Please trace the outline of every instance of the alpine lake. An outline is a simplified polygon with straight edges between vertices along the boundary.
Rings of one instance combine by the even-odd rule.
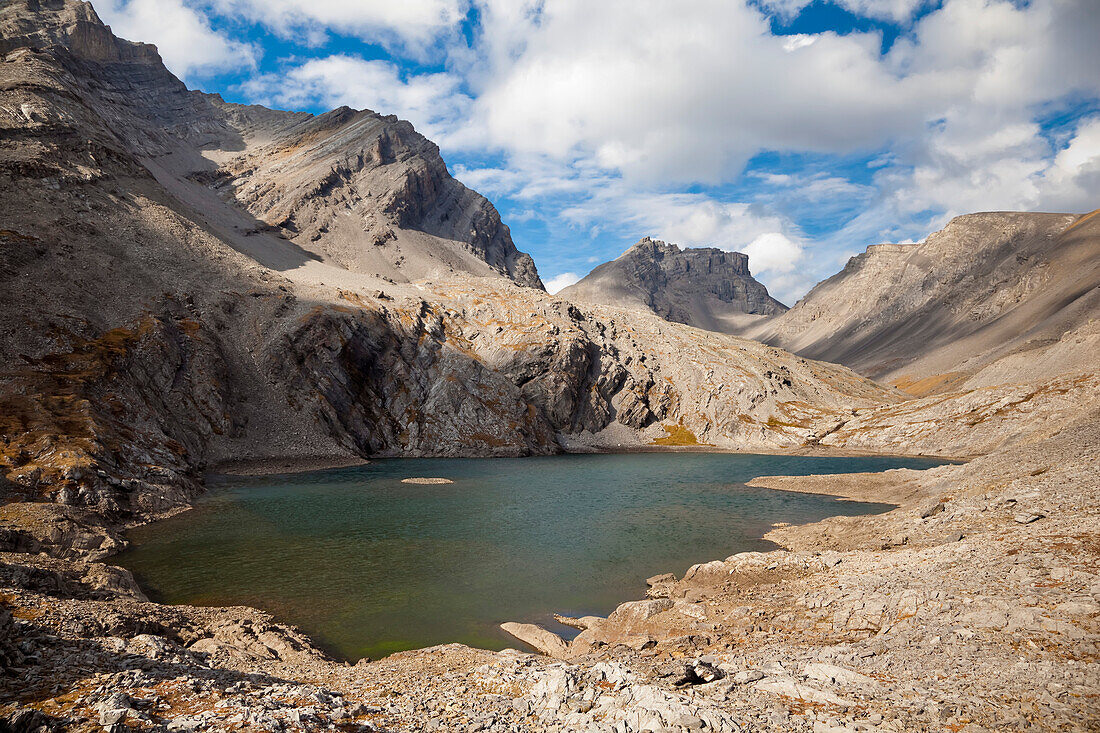
[[[892,505],[846,501],[833,497],[748,487],[744,483],[759,476],[875,472],[896,468],[929,468],[943,460],[878,456],[834,457],[685,452],[575,454],[546,457],[466,459],[385,459],[350,468],[265,476],[210,476],[207,492],[190,511],[130,531],[131,547],[111,561],[130,569],[153,600],[175,604],[254,606],[304,630],[325,650],[349,661],[453,641],[490,649],[522,646],[497,628],[503,621],[537,622],[568,637],[578,632],[553,622],[553,612],[570,616],[605,615],[621,602],[645,597],[644,578],[667,571],[680,575],[692,564],[777,546],[761,538],[775,523],[810,523],[830,516],[885,513]],[[441,477],[454,483],[424,485],[401,482],[408,477]]]

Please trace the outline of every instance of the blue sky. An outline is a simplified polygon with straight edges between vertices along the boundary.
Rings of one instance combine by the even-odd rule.
[[[1100,206],[1100,6],[1095,0],[609,0],[247,0],[98,0],[94,7],[120,36],[158,44],[167,66],[190,85],[235,101],[319,112],[341,104],[399,115],[439,144],[452,173],[496,203],[519,248],[532,254],[549,289],[570,282],[647,234],[686,246],[712,246],[748,252],[753,271],[779,299],[792,302],[870,243],[919,240],[956,214],[995,209],[1085,212]]]

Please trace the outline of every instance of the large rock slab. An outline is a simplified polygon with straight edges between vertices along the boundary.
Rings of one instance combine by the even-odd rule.
[[[555,658],[564,659],[569,657],[569,645],[557,635],[535,624],[507,622],[500,625],[500,628],[517,639],[533,647],[542,653]]]

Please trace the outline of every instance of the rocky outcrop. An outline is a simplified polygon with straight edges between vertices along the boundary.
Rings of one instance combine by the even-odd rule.
[[[118,39],[100,20],[90,4],[57,0],[16,0],[0,10],[0,53],[5,55],[18,48],[31,48],[64,47],[77,57],[98,62],[130,62],[158,65],[162,62],[154,45]]]
[[[451,177],[435,145],[416,132],[410,124],[393,117],[342,107],[279,132],[271,141],[227,162],[217,173],[217,185],[259,219],[275,227],[304,250],[352,271],[394,278],[441,277],[455,270],[477,274],[501,274],[529,287],[543,288],[531,257],[516,250],[509,233],[492,204]]]
[[[103,517],[90,511],[46,502],[14,502],[0,507],[0,552],[47,554],[53,557],[99,560],[116,553],[126,545],[118,531]]]
[[[529,289],[470,282],[467,286],[424,283],[422,300],[385,302],[381,309],[363,299],[356,310],[311,311],[282,341],[271,346],[274,374],[297,395],[321,397],[320,419],[361,454],[445,455],[516,455],[560,450],[560,443],[649,442],[675,431],[698,442],[724,446],[798,446],[804,442],[803,427],[861,405],[867,407],[895,399],[894,395],[843,369],[802,360],[754,342],[718,334],[704,335],[657,318],[592,308],[580,308]]]
[[[684,248],[645,237],[617,259],[598,266],[579,282],[562,290],[558,295],[573,301],[642,310],[672,321],[714,331],[736,332],[760,319],[750,316],[772,316],[785,312],[788,308],[769,296],[766,287],[752,278],[748,268],[748,256],[737,252],[728,252],[714,248]]]
[[[788,312],[750,331],[748,335],[810,357],[846,364],[878,380],[893,381],[917,394],[949,390],[994,361],[1017,354],[1015,374],[1002,373],[1004,381],[1030,381],[1070,373],[1084,366],[1073,358],[1061,366],[1052,361],[1044,362],[1042,372],[1027,367],[1025,354],[1059,341],[1066,332],[1086,327],[1100,307],[1100,260],[1095,256],[1100,238],[1100,218],[1095,213],[1084,216],[1068,214],[986,213],[958,217],[920,245],[876,244],[848,262],[843,271],[819,284]]]
[[[524,623],[506,622],[499,627],[512,636],[537,650],[541,653],[556,658],[564,658],[568,656],[569,645],[559,636],[537,625]]]

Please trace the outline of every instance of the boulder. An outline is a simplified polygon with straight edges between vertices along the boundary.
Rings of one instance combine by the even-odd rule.
[[[507,622],[500,625],[502,630],[519,640],[533,647],[545,655],[560,659],[569,658],[569,645],[557,635],[535,624]]]

